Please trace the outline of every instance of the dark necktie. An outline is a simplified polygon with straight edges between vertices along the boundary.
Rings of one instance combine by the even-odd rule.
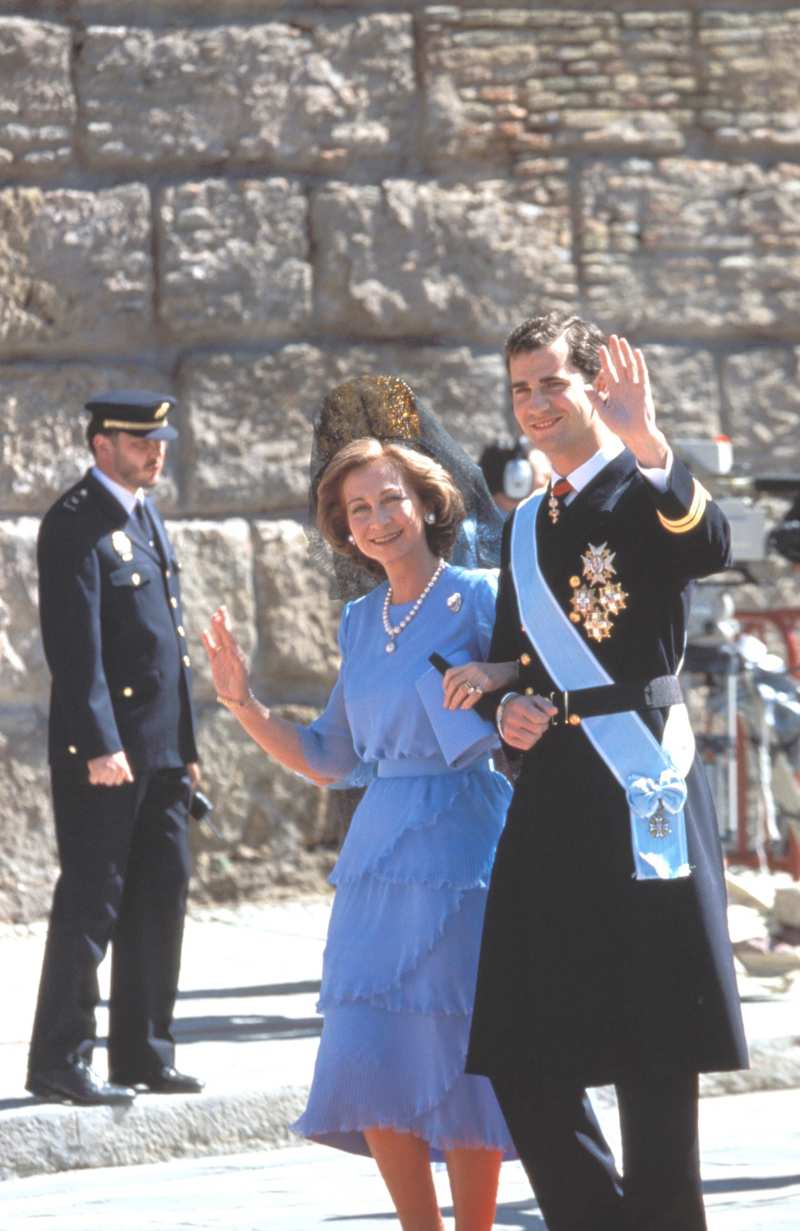
[[[137,500],[133,514],[133,519],[139,532],[145,541],[161,555],[160,547],[152,519],[144,501]]]
[[[548,501],[548,515],[552,524],[556,524],[559,519],[562,508],[562,502],[568,493],[574,490],[569,480],[563,478],[551,485]]]

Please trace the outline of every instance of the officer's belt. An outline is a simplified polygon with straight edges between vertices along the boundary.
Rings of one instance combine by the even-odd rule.
[[[645,681],[632,681],[574,690],[556,690],[548,694],[548,698],[559,712],[551,720],[552,725],[570,724],[575,725],[580,719],[644,709],[660,709],[684,702],[679,680],[673,675],[664,675]]]

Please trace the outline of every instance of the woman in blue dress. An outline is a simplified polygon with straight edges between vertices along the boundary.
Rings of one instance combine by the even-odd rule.
[[[341,671],[323,715],[308,727],[282,720],[257,701],[249,689],[246,662],[229,627],[225,608],[218,608],[204,637],[219,697],[261,747],[283,764],[323,786],[368,773],[370,782],[353,818],[332,877],[336,890],[325,952],[320,1006],[325,1018],[309,1101],[295,1129],[309,1138],[351,1151],[374,1155],[405,1231],[440,1231],[442,1223],[430,1172],[430,1159],[447,1161],[458,1231],[489,1231],[493,1223],[500,1162],[515,1151],[489,1082],[463,1072],[487,885],[511,790],[506,777],[494,771],[485,744],[457,770],[448,765],[416,686],[432,652],[470,664],[447,673],[450,708],[510,682],[514,665],[483,665],[493,627],[496,573],[448,565],[444,557],[455,538],[464,509],[458,491],[441,465],[406,445],[362,438],[339,450],[325,468],[317,493],[318,525],[332,548],[367,564],[387,580],[344,608],[340,628]]]

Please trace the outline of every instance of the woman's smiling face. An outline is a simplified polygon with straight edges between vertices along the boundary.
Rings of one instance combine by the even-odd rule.
[[[399,466],[389,458],[380,458],[350,471],[343,480],[341,494],[350,533],[359,551],[385,568],[410,553],[429,553],[425,530],[423,504]]]

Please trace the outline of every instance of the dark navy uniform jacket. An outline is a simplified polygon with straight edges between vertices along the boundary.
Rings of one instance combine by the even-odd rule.
[[[701,763],[694,754],[684,707],[640,710],[640,716],[666,748],[682,723],[688,736],[686,821],[691,877],[670,881],[633,880],[629,811],[624,793],[580,726],[554,726],[525,754],[497,854],[488,901],[469,1058],[469,1070],[493,1075],[506,1069],[588,1085],[611,1083],[643,1071],[661,1068],[697,1072],[746,1066],[747,1056],[726,920],[726,901],[716,816]],[[589,545],[614,553],[615,577],[628,597],[608,636],[593,641],[582,623],[573,623],[613,681],[631,683],[677,673],[684,650],[691,580],[726,567],[730,534],[723,514],[677,459],[673,464],[666,492],[659,492],[640,472],[628,450],[606,464],[551,525],[543,500],[536,527],[541,572],[567,617]],[[524,659],[518,690],[547,695],[555,686],[522,628],[509,553],[509,522],[506,527],[491,660]]]
[[[134,771],[182,766],[197,760],[191,701],[191,670],[181,609],[179,567],[157,510],[147,501],[152,527],[145,530],[90,472],[53,505],[42,521],[38,542],[40,608],[44,647],[52,678],[49,730],[49,759],[53,768],[81,765],[98,756],[124,750]]]

